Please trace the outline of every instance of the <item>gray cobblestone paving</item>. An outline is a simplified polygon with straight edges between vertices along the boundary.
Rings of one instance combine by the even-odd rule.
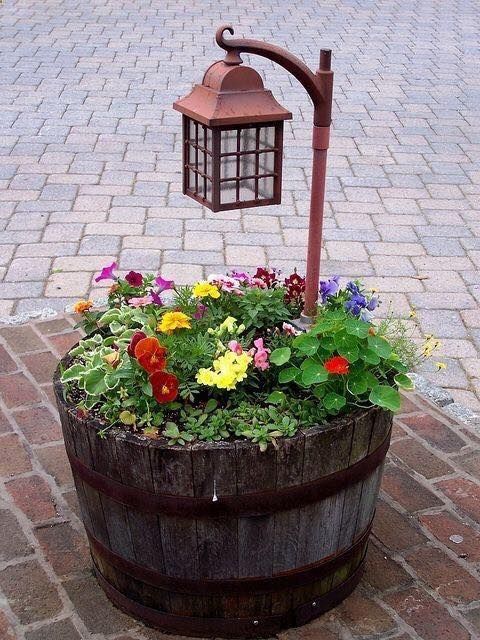
[[[283,202],[280,206],[212,214],[180,194],[180,116],[170,108],[175,98],[186,93],[211,62],[222,57],[212,37],[221,22],[232,22],[237,34],[265,39],[289,48],[314,68],[320,46],[331,46],[336,77],[333,136],[329,159],[323,275],[362,276],[405,314],[415,305],[419,332],[434,332],[443,338],[443,357],[450,365],[441,379],[457,401],[480,409],[480,332],[478,267],[480,263],[480,84],[478,72],[480,15],[478,2],[297,0],[236,1],[71,0],[6,0],[0,11],[0,316],[46,307],[60,309],[80,296],[100,297],[104,291],[94,286],[93,275],[104,262],[117,257],[122,269],[157,269],[183,283],[204,276],[212,269],[268,263],[286,269],[304,266],[309,191],[311,106],[299,83],[269,62],[258,58],[251,62],[268,77],[266,84],[295,116],[286,126]]]

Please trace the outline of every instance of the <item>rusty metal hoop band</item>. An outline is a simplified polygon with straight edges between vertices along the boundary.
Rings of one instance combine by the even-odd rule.
[[[253,577],[230,579],[193,579],[168,576],[148,567],[124,558],[106,547],[87,529],[88,538],[93,551],[93,561],[96,566],[96,556],[127,575],[157,588],[189,595],[246,595],[270,593],[288,588],[301,586],[322,580],[331,574],[341,566],[351,561],[367,542],[373,525],[373,518],[368,526],[355,540],[351,546],[340,552],[327,557],[318,562],[267,577]]]
[[[68,452],[68,456],[73,470],[78,477],[89,486],[115,501],[145,513],[159,513],[189,517],[217,517],[233,515],[242,516],[267,514],[307,505],[334,494],[346,487],[364,479],[379,466],[385,457],[389,446],[391,429],[379,447],[352,466],[322,477],[315,481],[281,489],[241,495],[218,496],[218,500],[214,502],[210,497],[181,496],[149,492],[139,488],[125,485],[101,474],[86,466],[75,456]]]
[[[302,625],[324,613],[339,603],[354,590],[361,578],[363,571],[364,555],[357,568],[349,578],[327,593],[299,606],[287,614],[245,618],[202,618],[182,616],[168,613],[143,605],[127,597],[110,584],[94,564],[95,575],[101,587],[112,602],[123,611],[161,630],[171,633],[202,637],[251,638],[271,637],[283,628]]]

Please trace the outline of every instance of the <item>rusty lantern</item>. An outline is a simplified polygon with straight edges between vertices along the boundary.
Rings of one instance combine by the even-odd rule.
[[[281,186],[283,134],[283,120],[292,118],[292,114],[277,102],[270,91],[265,90],[261,76],[253,69],[240,64],[241,60],[233,56],[231,60],[215,62],[206,72],[201,85],[196,85],[190,94],[174,103],[174,108],[183,114],[183,193],[195,199],[213,211],[277,204],[281,203]]]

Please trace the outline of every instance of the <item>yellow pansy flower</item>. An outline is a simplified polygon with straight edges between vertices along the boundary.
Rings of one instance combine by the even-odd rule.
[[[209,297],[216,299],[220,297],[220,292],[218,287],[206,281],[202,281],[195,284],[193,288],[193,293],[194,297],[200,298]]]
[[[447,367],[446,363],[442,362],[436,362],[435,365],[437,366],[437,370],[443,370],[447,368]]]
[[[235,388],[237,383],[246,378],[248,367],[253,358],[246,353],[238,354],[228,351],[214,360],[210,369],[200,369],[196,377],[197,382],[209,386],[216,386],[217,388],[230,390]]]
[[[190,317],[182,312],[176,311],[171,312],[166,312],[162,317],[160,321],[157,326],[157,331],[164,333],[171,334],[174,330],[179,329],[191,329]]]

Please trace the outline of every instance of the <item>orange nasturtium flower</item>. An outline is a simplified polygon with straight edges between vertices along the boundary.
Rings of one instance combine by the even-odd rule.
[[[153,394],[157,401],[162,404],[168,403],[172,401],[177,397],[179,384],[176,376],[170,373],[163,371],[157,371],[149,376],[152,387]]]
[[[74,312],[79,313],[84,313],[92,308],[93,304],[94,303],[90,300],[79,299],[75,304],[73,308]]]
[[[166,365],[166,348],[161,345],[156,337],[148,337],[140,340],[135,347],[135,356],[141,367],[151,374],[163,370]]]

